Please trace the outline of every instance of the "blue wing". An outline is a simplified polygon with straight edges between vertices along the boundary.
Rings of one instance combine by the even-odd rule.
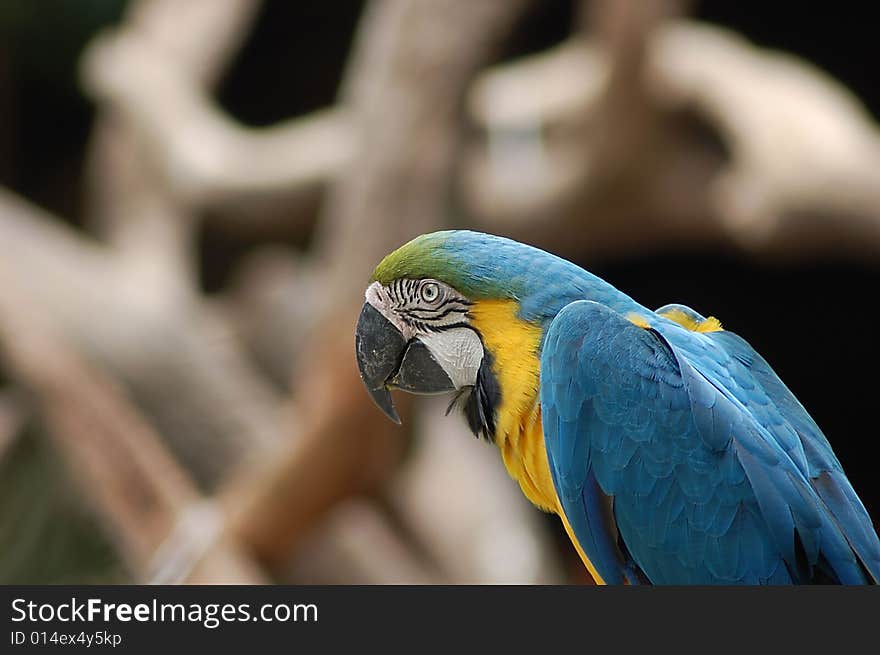
[[[867,512],[848,480],[826,437],[801,404],[768,364],[745,340],[730,331],[706,334],[707,339],[722,346],[729,355],[725,368],[729,385],[738,391],[746,406],[758,416],[779,443],[788,443],[793,432],[803,452],[803,457],[794,458],[801,472],[808,480],[875,582],[880,582],[880,542]]]
[[[729,333],[693,334],[671,323],[659,322],[656,330],[640,328],[601,304],[581,300],[564,308],[550,326],[542,349],[540,390],[545,441],[553,479],[564,511],[581,546],[607,583],[625,579],[630,559],[655,584],[801,583],[822,580],[854,584],[876,581],[880,548],[869,521],[865,524],[857,508],[863,510],[820,431],[769,368],[746,344]],[[810,467],[821,473],[814,480]]]

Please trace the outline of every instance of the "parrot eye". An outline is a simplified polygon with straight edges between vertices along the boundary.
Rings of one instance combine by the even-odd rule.
[[[440,290],[439,285],[433,282],[425,282],[420,288],[420,294],[423,301],[429,303],[435,302],[440,297]]]

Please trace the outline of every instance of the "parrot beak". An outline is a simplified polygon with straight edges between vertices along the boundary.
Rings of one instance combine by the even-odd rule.
[[[365,303],[359,318],[356,331],[356,354],[360,375],[367,389],[377,406],[395,423],[402,424],[394,407],[390,389],[396,388],[418,394],[436,394],[454,390],[455,386],[440,364],[434,358],[425,344],[417,339],[406,341],[397,328],[369,303]]]

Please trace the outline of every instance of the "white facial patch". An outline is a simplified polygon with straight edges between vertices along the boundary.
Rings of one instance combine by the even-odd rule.
[[[403,321],[393,309],[393,304],[385,287],[378,282],[372,282],[365,291],[365,300],[370,304],[398,329],[405,340],[408,340],[415,336],[412,328]]]
[[[402,301],[400,288],[392,291],[378,282],[371,283],[365,293],[365,299],[390,322],[394,325],[406,341],[416,338],[426,346],[433,357],[442,368],[457,389],[474,385],[484,354],[483,346],[479,337],[475,331],[466,327],[447,327],[439,329],[417,329],[400,315]],[[466,322],[467,318],[463,315],[464,309],[456,313],[447,312],[443,320],[447,322],[452,321]],[[459,301],[455,301],[457,305],[467,307]],[[447,293],[455,293],[450,289]]]
[[[475,385],[478,373],[484,354],[483,347],[479,337],[472,329],[462,327],[450,329],[434,333],[421,334],[418,338],[428,349],[433,357],[443,369],[454,385],[456,389]]]

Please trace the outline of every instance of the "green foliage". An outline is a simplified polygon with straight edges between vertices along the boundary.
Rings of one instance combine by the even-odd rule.
[[[46,436],[32,426],[22,434],[0,463],[0,584],[57,584],[122,583],[126,581],[122,568],[111,546],[84,505],[65,468]]]

